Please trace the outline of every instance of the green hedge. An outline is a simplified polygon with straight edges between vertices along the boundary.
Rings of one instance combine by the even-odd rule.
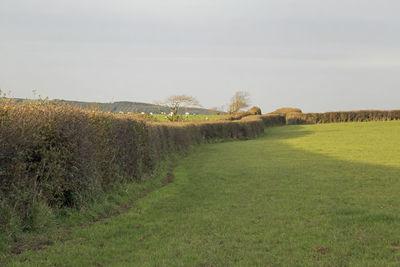
[[[324,123],[347,122],[356,122],[375,121],[400,120],[400,110],[385,111],[375,110],[363,110],[361,111],[349,111],[337,112],[315,113],[302,113],[294,112],[286,114],[287,124],[309,124]]]
[[[28,228],[36,202],[54,209],[65,207],[80,208],[100,194],[126,182],[139,181],[144,174],[152,172],[165,157],[172,153],[186,150],[193,145],[214,140],[255,138],[263,132],[266,125],[284,124],[284,116],[248,116],[245,120],[231,121],[219,121],[184,123],[159,123],[147,122],[128,115],[117,115],[79,109],[75,107],[46,104],[15,105],[8,103],[0,103],[0,218],[0,230],[17,218],[22,228]]]

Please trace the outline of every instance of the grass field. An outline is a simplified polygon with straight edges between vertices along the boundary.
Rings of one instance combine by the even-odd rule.
[[[219,120],[224,118],[227,116],[221,115],[180,115],[181,120],[186,122],[197,121],[215,120]],[[149,115],[149,118],[155,121],[160,122],[168,122],[170,121],[165,114],[152,114],[154,115]]]
[[[175,171],[174,182],[138,200],[130,211],[120,216],[109,218],[89,226],[83,227],[43,250],[26,252],[12,259],[10,265],[60,265],[83,266],[95,265],[186,266],[255,266],[281,265],[310,266],[375,266],[400,265],[400,126],[400,122],[348,123],[267,128],[264,136],[256,140],[219,143],[199,146],[191,155],[181,161]]]

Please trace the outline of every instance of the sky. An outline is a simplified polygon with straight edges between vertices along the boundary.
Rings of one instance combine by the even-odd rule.
[[[250,93],[252,105],[257,105],[266,113],[280,107],[299,107],[305,112],[370,109],[400,109],[400,1],[396,0],[174,0],[56,0],[0,0],[0,88],[15,97],[32,98],[34,89],[44,98],[103,102],[126,101],[154,103],[173,95],[183,94],[195,97],[205,108],[225,106],[237,90]]]

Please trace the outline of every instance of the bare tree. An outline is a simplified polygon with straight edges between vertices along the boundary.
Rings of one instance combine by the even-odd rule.
[[[234,96],[232,97],[228,108],[228,112],[231,113],[235,113],[239,111],[240,109],[245,108],[250,106],[250,97],[249,93],[242,91],[238,91],[240,92],[236,92]]]
[[[163,101],[158,104],[166,107],[170,109],[171,115],[171,120],[176,120],[180,117],[178,117],[178,113],[182,108],[195,107],[201,107],[201,106],[198,101],[194,97],[183,95],[175,95],[169,97]]]

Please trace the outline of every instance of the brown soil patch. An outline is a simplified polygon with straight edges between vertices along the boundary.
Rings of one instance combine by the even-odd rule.
[[[315,252],[323,255],[328,253],[330,252],[328,248],[322,247],[317,249],[316,248]]]

